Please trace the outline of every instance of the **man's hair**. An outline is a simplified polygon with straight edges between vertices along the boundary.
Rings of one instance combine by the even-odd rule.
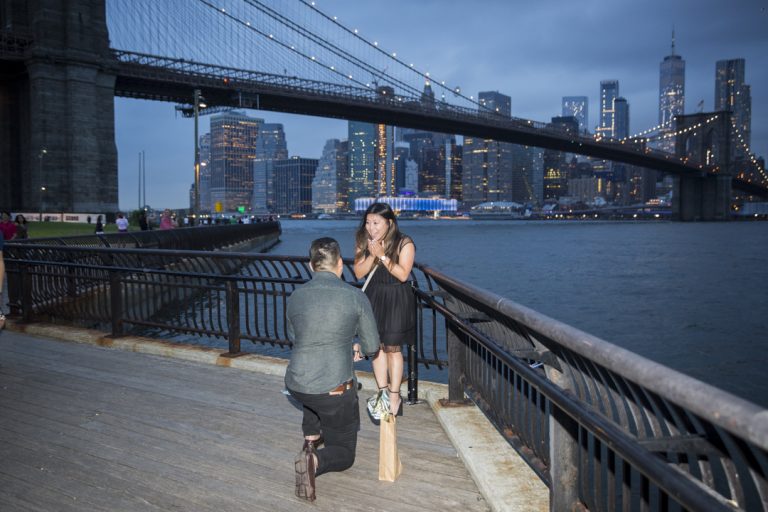
[[[341,256],[340,246],[335,239],[328,237],[323,237],[313,241],[309,250],[310,263],[314,271],[335,271],[338,260]]]

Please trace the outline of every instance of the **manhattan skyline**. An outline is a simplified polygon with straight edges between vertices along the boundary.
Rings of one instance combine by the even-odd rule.
[[[414,2],[394,0],[383,7],[346,0],[317,0],[316,7],[388,50],[430,72],[434,79],[461,86],[463,92],[476,98],[479,91],[497,91],[511,97],[511,115],[546,122],[561,113],[562,96],[586,96],[590,99],[588,129],[594,132],[599,112],[598,94],[601,80],[619,80],[621,96],[628,100],[630,111],[630,135],[658,124],[659,63],[671,52],[672,29],[675,33],[675,52],[686,61],[685,113],[695,113],[701,100],[704,112],[713,110],[716,60],[739,58],[746,59],[746,83],[752,86],[752,149],[757,156],[768,156],[768,47],[766,2],[754,0],[731,5],[713,0],[695,3],[654,1],[641,4],[600,0],[581,2],[544,2],[531,6],[517,2],[483,1],[471,5],[433,0]],[[132,210],[138,206],[138,151],[147,152],[147,203],[154,207],[186,208],[193,176],[193,121],[176,115],[173,104],[116,98],[115,114],[119,167],[119,208]],[[347,121],[248,110],[246,115],[284,124],[290,155],[318,159],[328,138],[347,138]],[[208,132],[209,115],[200,119],[200,134]]]

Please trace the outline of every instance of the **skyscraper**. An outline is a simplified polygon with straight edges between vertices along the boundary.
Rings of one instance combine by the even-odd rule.
[[[348,210],[348,142],[330,138],[326,143],[312,183],[312,208],[314,212],[331,213],[336,213]]]
[[[750,86],[744,83],[745,69],[745,59],[717,60],[716,67],[715,94],[715,111],[729,111],[731,115],[731,121],[734,127],[732,140],[735,158],[746,158],[746,151],[743,145],[738,142],[740,137],[748,147],[751,141],[751,97]]]
[[[560,151],[550,149],[546,149],[543,154],[544,170],[543,182],[544,192],[544,199],[557,199],[568,194],[568,166],[565,153]],[[579,128],[578,121],[574,116],[564,116],[560,117],[553,117],[547,127],[566,133],[571,133],[578,132]]]
[[[241,207],[246,208],[250,207],[253,191],[253,162],[256,156],[256,141],[262,120],[251,118],[238,111],[230,111],[212,117],[210,122],[211,128],[211,201],[214,205],[220,202],[223,212],[235,212]]]
[[[497,91],[486,91],[478,93],[478,100],[480,104],[481,110],[485,110],[497,113],[502,116],[507,117],[511,117],[511,97],[500,93]]]
[[[629,105],[626,99],[622,97],[617,97],[614,101],[614,137],[617,139],[625,139],[629,137]]]
[[[283,125],[279,123],[262,123],[259,127],[259,132],[256,142],[256,153],[253,165],[254,180],[252,204],[253,212],[268,212],[268,203],[272,202],[269,197],[273,189],[273,185],[271,181],[273,174],[268,171],[270,161],[275,160],[288,159],[287,143],[284,131]]]
[[[447,196],[447,184],[450,180],[450,161],[452,152],[455,145],[455,138],[449,135],[432,132],[417,131],[404,135],[404,141],[409,143],[409,153],[411,158],[417,162],[419,175],[418,179],[419,187],[418,192],[423,195],[432,196],[438,195],[443,197]]]
[[[397,194],[401,194],[402,190],[406,188],[406,164],[410,157],[410,144],[403,141],[396,141],[394,145],[394,152],[393,159],[395,182],[395,189]],[[399,127],[396,131],[397,132],[401,131]]]
[[[579,132],[583,132],[588,131],[589,127],[588,120],[588,97],[584,96],[567,96],[562,98],[562,116],[572,116],[576,118],[579,124]]]
[[[318,159],[303,158],[295,156],[287,159],[272,160],[268,163],[272,170],[273,195],[274,201],[271,205],[271,211],[281,214],[296,213],[302,213],[307,214],[312,212],[312,185],[318,165]]]
[[[375,124],[355,121],[349,121],[348,126],[349,156],[349,204],[351,208],[354,204],[354,200],[361,197],[370,197],[376,194],[375,182],[376,162],[376,140],[377,136]]]
[[[449,179],[449,183],[447,184],[448,192],[448,198],[455,199],[459,201],[463,201],[463,146],[456,143],[455,136],[451,141],[451,157]]]
[[[658,149],[674,154],[674,137],[663,137],[674,132],[673,120],[675,116],[684,115],[685,67],[685,62],[680,56],[675,54],[675,39],[673,30],[672,37],[671,54],[665,57],[660,66],[659,99],[659,113],[658,122],[660,126],[659,135]]]
[[[200,165],[200,184],[199,188],[200,198],[200,213],[207,213],[212,211],[211,194],[211,167],[210,163],[211,157],[211,134],[207,133],[199,137]]]
[[[471,207],[484,202],[493,201],[512,201],[512,144],[497,142],[493,140],[464,136],[462,175],[462,185],[463,199],[466,205]]]
[[[470,207],[487,201],[505,201],[526,202],[534,199],[533,174],[533,153],[529,147],[487,139],[480,139],[473,137],[465,137],[462,150],[461,179],[461,196],[466,206]],[[495,91],[479,92],[480,111],[488,110],[507,118],[511,117],[511,101],[510,97]],[[450,193],[454,194],[458,191],[451,185]]]
[[[382,124],[376,124],[375,177],[375,188],[377,196],[395,196],[395,180],[393,156],[394,150],[394,131],[393,127]]]
[[[615,118],[614,101],[619,95],[619,85],[618,80],[603,80],[600,84],[600,117],[596,135],[603,138],[615,138]]]

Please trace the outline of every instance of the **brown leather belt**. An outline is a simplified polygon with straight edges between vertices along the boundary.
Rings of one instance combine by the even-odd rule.
[[[351,379],[345,382],[344,382],[329,392],[329,395],[339,395],[352,388],[355,380]]]

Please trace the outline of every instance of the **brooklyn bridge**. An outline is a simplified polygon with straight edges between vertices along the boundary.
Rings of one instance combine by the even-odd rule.
[[[768,177],[758,165],[753,177],[743,177],[734,166],[733,128],[729,112],[712,112],[680,125],[675,135],[676,154],[651,149],[647,136],[620,140],[599,138],[565,130],[540,121],[504,116],[484,108],[457,87],[446,84],[362,38],[307,2],[298,1],[293,9],[279,9],[266,2],[151,2],[118,0],[44,1],[28,3],[5,0],[1,12],[0,59],[4,71],[0,78],[0,116],[3,136],[0,142],[0,176],[5,186],[0,191],[0,203],[16,210],[38,211],[43,201],[57,211],[117,211],[117,166],[114,117],[114,97],[128,97],[192,105],[196,89],[204,94],[209,107],[235,107],[355,120],[484,138],[605,159],[673,175],[675,185],[673,209],[680,220],[728,218],[732,193],[768,198]],[[42,198],[43,185],[58,191],[53,197]],[[425,81],[438,94],[424,96]],[[205,39],[198,37],[200,27],[206,27]]]

